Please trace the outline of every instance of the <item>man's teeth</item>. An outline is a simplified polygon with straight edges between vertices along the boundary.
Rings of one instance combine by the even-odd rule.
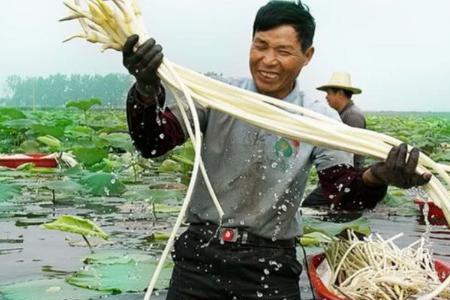
[[[277,76],[277,74],[275,73],[270,73],[261,71],[261,74],[265,77],[272,79],[276,78]]]

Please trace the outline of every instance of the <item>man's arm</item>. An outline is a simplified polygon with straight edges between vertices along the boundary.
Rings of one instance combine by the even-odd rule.
[[[426,184],[431,178],[431,174],[427,173],[421,174],[416,173],[419,155],[419,150],[414,147],[408,155],[407,144],[403,144],[392,148],[385,162],[378,163],[363,171],[357,171],[353,168],[348,166],[336,166],[325,169],[319,172],[320,181],[326,198],[338,208],[350,210],[365,208],[373,208],[385,196],[388,184],[405,189]]]
[[[167,152],[176,146],[182,144],[185,140],[183,131],[177,119],[167,107],[163,112],[158,107],[164,107],[165,93],[164,88],[161,86],[158,93],[154,95],[154,99],[145,99],[141,96],[134,85],[129,92],[127,100],[127,121],[130,135],[137,150],[140,151],[143,157],[157,157]],[[155,105],[159,102],[159,106]]]
[[[127,99],[127,121],[130,135],[137,150],[141,152],[144,157],[156,157],[165,153],[176,146],[184,142],[185,136],[177,119],[168,108],[164,112],[159,107],[164,107],[165,97],[165,91],[158,76],[157,71],[163,60],[162,47],[156,43],[154,39],[149,39],[139,46],[138,43],[139,37],[136,35],[132,35],[127,40],[123,48],[123,64],[130,74],[136,78],[136,84],[130,89]]]
[[[366,208],[372,209],[385,197],[387,190],[387,185],[383,185],[372,187],[365,184],[362,175],[364,171],[359,171],[350,166],[344,165],[345,166],[338,165],[318,172],[319,177],[324,196],[336,209],[355,210],[360,210]]]

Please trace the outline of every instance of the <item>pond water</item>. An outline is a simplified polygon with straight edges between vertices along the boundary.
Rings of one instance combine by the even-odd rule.
[[[170,232],[177,214],[176,200],[169,197],[174,194],[168,193],[167,206],[157,206],[156,220],[150,212],[152,205],[144,201],[131,201],[118,197],[99,197],[86,199],[67,195],[57,197],[56,204],[52,203],[50,193],[43,192],[37,198],[31,193],[22,195],[13,201],[1,203],[0,208],[0,285],[13,284],[45,279],[49,280],[66,278],[75,272],[86,267],[82,260],[91,254],[83,240],[77,235],[42,229],[39,225],[61,215],[67,214],[83,216],[93,220],[112,236],[109,240],[90,239],[96,252],[107,250],[142,253],[157,257],[161,252],[164,243],[154,239],[154,232]],[[423,223],[423,218],[418,210],[405,214],[398,215],[399,208],[380,204],[375,210],[362,213],[369,219],[372,230],[387,238],[402,232],[404,236],[397,241],[398,246],[405,246],[419,239],[427,228]],[[446,226],[431,226],[429,235],[436,257],[450,262],[450,229]],[[331,213],[312,209],[304,209],[304,215],[313,216],[322,220],[345,221],[360,216],[353,214]],[[66,299],[97,299],[130,300],[143,298],[141,293],[125,294],[118,295],[72,296]],[[304,299],[312,299],[307,278],[303,275],[300,282]],[[24,298],[13,298],[0,295],[0,300],[15,300]],[[151,299],[164,299],[164,291],[158,296]],[[306,249],[311,254],[318,249]],[[148,282],[149,278],[143,278],[144,282]]]

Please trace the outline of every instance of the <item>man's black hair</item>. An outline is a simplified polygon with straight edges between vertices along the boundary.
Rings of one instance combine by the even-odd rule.
[[[253,37],[257,31],[266,31],[284,25],[292,25],[296,31],[299,42],[301,42],[301,48],[304,53],[308,48],[312,46],[315,29],[315,21],[309,11],[309,8],[301,3],[301,1],[293,2],[276,0],[270,2],[258,10],[253,27]]]

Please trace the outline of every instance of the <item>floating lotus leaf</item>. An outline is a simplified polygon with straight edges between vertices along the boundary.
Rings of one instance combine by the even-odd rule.
[[[131,139],[129,134],[125,133],[111,133],[109,134],[101,135],[101,138],[105,140],[109,146],[116,148],[119,148],[129,152],[133,151],[134,147]]]
[[[54,190],[58,192],[75,193],[79,193],[84,190],[84,187],[78,183],[74,181],[69,179],[70,180],[65,180],[47,181],[40,184],[41,187],[43,187],[47,188],[51,190]]]
[[[89,263],[83,269],[67,279],[69,283],[80,287],[114,293],[137,292],[142,292],[147,288],[149,280],[156,268],[158,260],[151,256],[139,254],[131,254],[120,252],[105,253],[95,254],[85,259],[85,263]],[[168,287],[173,265],[171,262],[167,262],[164,267],[157,285],[157,289],[163,289]]]
[[[80,288],[69,284],[62,279],[54,279],[50,280],[39,280],[22,282],[4,286],[0,286],[0,300],[59,300],[66,299],[77,300],[100,299],[100,297],[105,295],[108,293]]]
[[[94,236],[106,239],[108,238],[108,234],[104,232],[101,228],[91,221],[80,217],[67,215],[63,215],[56,220],[50,223],[43,224],[42,227],[52,230],[56,230],[88,236]]]
[[[81,184],[88,188],[90,193],[97,196],[118,196],[122,194],[126,191],[126,186],[119,180],[118,180],[116,174],[100,172],[98,173],[90,174],[82,178],[80,181]]]
[[[159,203],[170,200],[174,200],[179,201],[183,199],[185,194],[185,191],[166,189],[151,189],[147,186],[138,186],[140,187],[135,187],[131,190],[127,191],[123,196],[125,198],[132,201],[148,201],[152,203]]]
[[[108,153],[106,149],[99,148],[95,147],[87,147],[77,146],[73,148],[73,152],[76,157],[77,161],[78,161],[82,163],[86,166],[91,166],[102,161],[103,159],[108,157]]]
[[[304,231],[305,235],[306,234],[314,232],[319,232],[330,237],[335,236],[340,233],[347,229],[351,229],[355,232],[360,233],[364,235],[369,235],[371,232],[367,218],[362,217],[350,222],[342,223],[325,222],[321,220],[318,220],[313,218],[303,217]]]
[[[5,183],[0,183],[0,202],[9,200],[13,198],[18,195],[21,191],[20,187],[13,185],[12,185]]]

